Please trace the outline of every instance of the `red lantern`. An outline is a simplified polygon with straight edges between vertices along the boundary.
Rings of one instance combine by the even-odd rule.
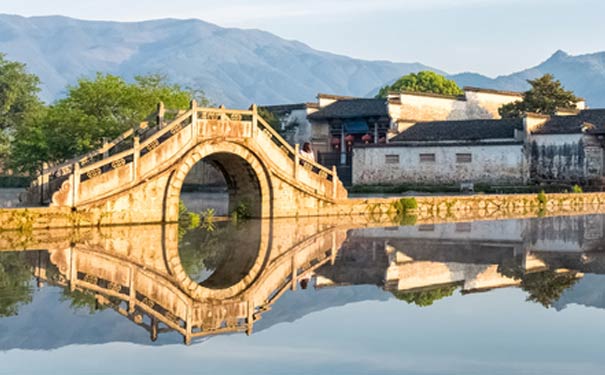
[[[345,137],[345,140],[347,144],[351,144],[354,140],[354,136],[350,134]]]
[[[361,138],[362,140],[365,144],[369,144],[372,140],[373,139],[372,135],[368,134],[366,134]]]
[[[380,139],[379,137],[378,143],[382,144],[386,143],[386,137],[381,137]]]
[[[341,141],[339,137],[333,137],[331,140],[331,145],[336,146],[340,145]]]

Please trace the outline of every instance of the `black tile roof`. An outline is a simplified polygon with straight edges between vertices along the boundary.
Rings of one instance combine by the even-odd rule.
[[[601,134],[605,133],[605,109],[588,109],[580,111],[577,115],[559,116],[553,116],[542,125],[531,132],[534,134],[567,134],[582,133],[584,127],[587,134]]]
[[[308,116],[309,119],[316,120],[335,118],[345,119],[350,118],[377,117],[388,116],[387,102],[386,99],[376,99],[359,98],[353,99],[339,100],[331,104]]]
[[[484,120],[469,120],[447,121],[419,122],[412,126],[390,140],[390,142],[428,142],[451,141],[477,141],[487,139],[514,139],[514,129],[523,129],[523,119],[504,119],[498,120],[486,119]]]

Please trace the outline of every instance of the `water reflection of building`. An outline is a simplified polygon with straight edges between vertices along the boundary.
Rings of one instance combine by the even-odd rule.
[[[474,222],[439,225],[425,225],[383,228],[358,229],[350,232],[335,265],[318,270],[318,287],[358,284],[376,284],[390,291],[415,291],[455,285],[465,293],[519,285],[523,279],[514,277],[504,270],[513,268],[527,274],[544,271],[550,269],[556,272],[581,271],[573,274],[581,278],[581,272],[605,273],[603,252],[605,248],[603,228],[605,224],[603,216],[553,217],[540,219]]]
[[[603,249],[603,215],[565,218],[549,218],[519,221],[484,222],[379,228],[348,229],[344,223],[328,223],[318,219],[301,221],[281,221],[280,225],[272,228],[270,222],[262,222],[258,230],[259,236],[251,267],[238,279],[214,289],[194,282],[185,274],[175,251],[178,241],[178,228],[157,226],[109,228],[63,236],[40,236],[40,242],[30,244],[31,249],[47,248],[49,250],[29,253],[27,258],[40,282],[61,286],[75,292],[85,292],[99,306],[108,307],[147,330],[153,341],[164,332],[179,332],[187,343],[197,337],[230,332],[251,332],[255,323],[288,291],[297,291],[300,280],[315,274],[317,288],[364,284],[377,285],[399,297],[402,293],[459,288],[466,293],[520,285],[524,276],[539,274],[547,270],[577,278],[584,272],[605,274],[605,259]],[[7,245],[0,236],[0,247],[14,249],[15,245]],[[223,271],[217,271],[215,281]]]

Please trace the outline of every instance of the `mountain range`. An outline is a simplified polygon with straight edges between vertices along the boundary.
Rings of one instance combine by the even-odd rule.
[[[196,19],[180,20],[170,19],[136,22],[85,21],[60,16],[26,17],[11,15],[0,15],[0,53],[5,53],[8,59],[26,63],[30,72],[38,75],[42,82],[41,99],[50,102],[65,95],[66,86],[75,84],[78,78],[92,76],[97,72],[116,74],[130,81],[136,75],[158,73],[187,88],[203,89],[213,103],[236,107],[248,107],[251,103],[264,104],[279,104],[312,101],[319,92],[356,96],[370,96],[380,87],[407,73],[428,69],[446,75],[443,71],[418,63],[398,63],[386,61],[367,61],[316,50],[298,41],[286,40],[265,31],[250,29],[225,28]],[[578,95],[584,97],[590,107],[605,107],[605,52],[578,56],[571,56],[559,50],[544,62],[532,68],[508,75],[491,78],[473,73],[456,74],[449,76],[460,84],[487,88],[522,91],[528,88],[526,79],[534,78],[548,72],[553,74]]]

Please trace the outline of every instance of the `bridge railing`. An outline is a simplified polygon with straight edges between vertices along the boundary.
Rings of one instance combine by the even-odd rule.
[[[45,167],[37,178],[31,183],[30,190],[37,190],[41,202],[46,201],[54,191],[60,187],[61,183],[67,179],[76,169],[76,163],[80,167],[87,167],[118,154],[122,154],[133,146],[133,141],[136,136],[143,136],[151,134],[161,127],[161,122],[164,117],[163,105],[160,103],[156,114],[157,126],[150,126],[148,121],[142,122],[134,128],[127,130],[112,140],[108,141],[104,140],[102,146],[97,149],[88,152],[83,155],[76,157],[58,164]],[[175,117],[173,113],[168,113],[168,118]]]
[[[262,117],[258,116],[258,127],[267,134],[276,145],[279,148],[292,160],[301,164],[303,168],[322,177],[330,181],[336,181],[337,179],[335,168],[331,170],[325,167],[320,164],[304,158],[301,158],[299,152],[284,140]]]

